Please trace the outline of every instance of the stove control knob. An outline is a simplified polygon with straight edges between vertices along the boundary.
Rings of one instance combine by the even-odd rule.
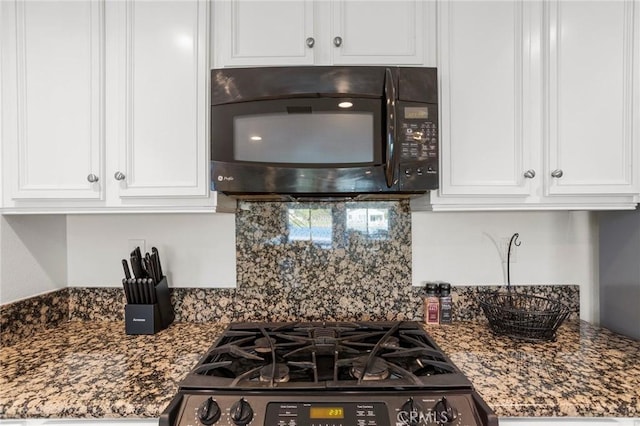
[[[237,401],[231,406],[230,413],[231,419],[235,425],[240,426],[244,426],[248,424],[252,419],[254,414],[253,410],[248,402],[243,398]]]
[[[413,398],[409,398],[401,407],[401,412],[398,417],[402,422],[403,426],[419,426],[420,410],[420,406],[415,402]]]
[[[443,398],[435,404],[434,410],[436,414],[437,419],[440,424],[449,424],[453,422],[457,419],[458,415],[457,411],[450,403],[445,397],[441,397]]]
[[[219,420],[221,415],[221,411],[219,405],[210,397],[202,403],[198,409],[198,413],[197,414],[198,418],[203,425],[212,425]]]

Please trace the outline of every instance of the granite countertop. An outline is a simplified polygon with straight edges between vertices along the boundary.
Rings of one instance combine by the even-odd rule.
[[[556,416],[583,417],[640,417],[640,341],[633,340],[583,321],[567,321],[559,328],[555,342],[530,343],[519,342],[507,337],[497,337],[492,334],[486,322],[467,322],[427,328],[437,343],[472,382],[478,392],[499,417],[551,417]]]
[[[157,418],[175,394],[179,382],[194,365],[224,328],[224,324],[210,323],[175,323],[158,334],[150,336],[129,336],[124,333],[122,322],[94,322],[70,321],[52,329],[42,331],[19,343],[0,348],[0,418],[53,417],[122,417]],[[459,322],[449,326],[427,327],[429,332],[455,363],[470,379],[480,394],[500,417],[545,416],[640,417],[640,343],[583,322],[574,321],[563,324],[554,343],[519,343],[505,337],[494,337],[483,322]]]
[[[123,322],[98,322],[68,321],[57,327],[39,332],[32,337],[14,345],[2,347],[0,354],[0,418],[105,417],[157,418],[177,391],[179,382],[196,363],[225,327],[214,323],[175,323],[155,335],[126,335]]]

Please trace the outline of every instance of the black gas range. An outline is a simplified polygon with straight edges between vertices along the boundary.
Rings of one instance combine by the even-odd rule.
[[[188,426],[211,425],[240,426],[250,425],[265,426],[424,426],[429,425],[498,426],[497,417],[475,391],[467,378],[461,373],[417,322],[305,322],[301,323],[232,323],[181,383],[178,393],[160,417],[160,426]]]

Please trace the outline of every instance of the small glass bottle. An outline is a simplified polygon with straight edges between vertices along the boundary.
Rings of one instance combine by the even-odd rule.
[[[425,324],[439,324],[440,315],[439,313],[440,303],[439,305],[438,288],[439,288],[437,283],[426,283],[426,295],[424,299],[424,308]]]
[[[440,313],[440,324],[452,324],[452,307],[451,284],[442,281],[439,285],[439,289],[440,297],[439,295]]]

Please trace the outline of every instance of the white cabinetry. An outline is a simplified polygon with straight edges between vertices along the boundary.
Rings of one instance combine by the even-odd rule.
[[[2,92],[4,212],[196,211],[201,209],[211,211],[216,205],[216,193],[209,194],[208,171],[209,4],[206,0],[150,2],[142,1],[105,2],[101,1],[65,1],[35,2],[19,0],[3,2]]]
[[[640,131],[637,125],[640,112],[638,101],[640,67],[633,67],[635,34],[635,59],[640,48],[637,35],[640,30],[638,15],[640,2],[626,1],[554,1],[548,2],[548,26],[546,47],[548,51],[548,97],[547,101],[548,121],[548,155],[549,177],[555,171],[563,176],[550,179],[548,194],[626,194],[638,192],[636,177],[640,163],[634,168],[633,156],[640,147],[638,139],[640,133],[636,133],[636,146],[633,145],[634,113],[636,118],[636,132]],[[636,99],[634,106],[634,90]]]
[[[233,66],[298,65],[331,64],[342,65],[357,64],[373,64],[434,65],[435,29],[435,2],[419,0],[374,1],[342,0],[299,0],[291,1],[271,0],[265,1],[232,0],[228,1],[214,1],[212,11],[213,33],[212,52],[214,68]]]
[[[7,1],[2,3],[2,118],[3,180],[7,186],[4,190],[7,207],[17,200],[45,199],[77,199],[98,200],[103,197],[103,186],[97,182],[89,182],[104,175],[103,155],[104,147],[104,8],[102,2],[53,2]]]
[[[438,11],[439,33],[438,57],[441,121],[441,194],[446,195],[467,195],[480,194],[524,196],[530,192],[529,182],[522,177],[532,155],[534,109],[532,105],[539,100],[540,72],[536,73],[534,67],[536,51],[529,48],[538,35],[538,28],[531,21],[534,3],[518,1],[499,2],[472,1],[440,2]]]
[[[192,1],[164,1],[160,2],[134,1],[107,3],[107,25],[114,37],[108,40],[107,59],[108,69],[115,78],[108,80],[109,86],[117,96],[110,100],[107,118],[110,125],[107,129],[110,145],[117,148],[117,155],[107,158],[117,166],[110,169],[107,178],[116,185],[116,197],[111,201],[115,204],[131,197],[205,197],[208,193],[208,92],[210,75],[208,64],[208,2],[204,0]]]
[[[212,6],[212,55],[214,68],[229,66],[274,65],[310,65],[314,63],[315,42],[314,33],[314,4],[313,0],[289,1],[236,1],[213,1]],[[311,47],[307,46],[307,39]]]
[[[462,1],[438,3],[438,65],[440,78],[441,122],[441,188],[431,196],[433,210],[572,209],[634,208],[639,191],[640,135],[640,68],[638,61],[640,46],[640,4],[636,1],[587,1],[511,2]]]

